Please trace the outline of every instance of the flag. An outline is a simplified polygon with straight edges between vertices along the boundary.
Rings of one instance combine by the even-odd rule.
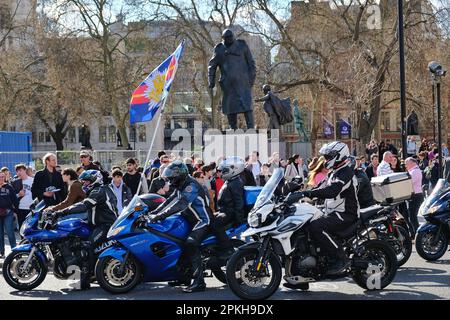
[[[344,138],[350,138],[351,136],[351,124],[346,121],[342,119],[341,119],[339,123],[339,132],[341,137]]]
[[[329,138],[333,136],[334,132],[334,128],[333,124],[324,117],[323,118],[323,133],[325,137]]]
[[[184,39],[174,52],[169,57],[150,73],[147,77],[133,92],[130,103],[130,124],[141,122],[151,121],[167,97],[176,73],[184,47]]]

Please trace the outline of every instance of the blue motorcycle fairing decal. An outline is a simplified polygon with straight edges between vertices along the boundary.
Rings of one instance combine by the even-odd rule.
[[[22,244],[24,245],[19,245],[10,250],[12,251],[15,252],[31,252],[33,245],[31,244]],[[35,253],[35,254],[41,261],[45,263],[47,262],[47,258],[45,254],[40,250],[36,250]]]
[[[119,261],[122,263],[124,262],[125,254],[126,256],[127,251],[126,249],[120,246],[115,245],[111,247],[102,252],[99,256],[99,259],[102,258],[110,256]]]

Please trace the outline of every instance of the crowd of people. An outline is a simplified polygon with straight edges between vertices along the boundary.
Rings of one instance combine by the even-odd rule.
[[[185,292],[204,291],[205,285],[197,248],[200,240],[204,235],[205,226],[214,230],[225,255],[229,252],[230,245],[224,229],[228,226],[245,222],[243,191],[245,186],[264,186],[278,167],[284,170],[283,186],[287,186],[287,194],[291,191],[290,183],[301,187],[302,194],[323,195],[317,188],[331,188],[334,182],[329,178],[345,163],[350,162],[356,181],[351,183],[357,191],[358,205],[362,209],[374,204],[370,182],[371,178],[397,172],[410,172],[414,193],[408,205],[400,208],[416,231],[418,227],[417,212],[426,192],[435,186],[439,177],[436,156],[436,144],[431,144],[424,140],[418,153],[411,155],[404,161],[399,158],[397,148],[388,140],[379,144],[372,140],[366,149],[366,155],[357,157],[345,156],[336,168],[330,165],[330,159],[325,156],[311,158],[306,160],[297,153],[283,160],[278,152],[273,153],[267,162],[260,162],[259,151],[254,151],[244,159],[236,157],[220,158],[215,162],[206,163],[199,157],[182,158],[162,151],[144,168],[136,158],[129,158],[121,165],[112,167],[111,171],[106,171],[99,162],[94,160],[88,149],[80,151],[80,165],[75,168],[62,168],[57,165],[57,156],[50,152],[43,157],[44,168],[36,173],[23,164],[16,164],[14,175],[5,167],[0,170],[0,258],[5,256],[4,230],[12,248],[16,246],[15,230],[20,229],[35,198],[45,201],[47,211],[55,212],[60,216],[79,213],[97,207],[99,214],[91,213],[87,219],[95,227],[97,239],[104,237],[115,218],[136,194],[155,193],[167,199],[164,206],[152,213],[154,221],[162,220],[176,212],[191,211],[194,228],[189,238],[192,243],[192,263],[198,277]],[[351,181],[350,173],[346,173],[340,179]],[[339,190],[345,194],[343,186],[339,185]],[[335,146],[347,146],[341,142]],[[443,154],[448,157],[448,149]],[[446,174],[450,176],[449,167]],[[332,193],[338,190],[330,189]]]

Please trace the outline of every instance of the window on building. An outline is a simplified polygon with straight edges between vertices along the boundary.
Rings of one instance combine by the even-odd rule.
[[[134,126],[132,126],[130,127],[129,140],[131,142],[136,142],[136,131]]]
[[[69,143],[75,143],[76,141],[76,132],[75,128],[71,127],[71,129],[70,127],[67,133],[67,139]]]
[[[380,129],[384,131],[391,131],[390,122],[391,121],[390,116],[390,112],[388,111],[381,111],[380,116]]]
[[[396,131],[400,131],[401,133],[401,117],[399,115],[395,114],[393,116],[395,117],[396,129]]]
[[[107,141],[107,127],[105,126],[100,126],[99,129],[99,142],[102,143],[106,143]]]
[[[51,136],[49,132],[45,132],[45,142],[51,142]]]
[[[36,131],[35,133],[33,130],[32,135],[32,143],[37,143],[38,139],[38,135]]]
[[[38,137],[38,141],[41,143],[45,142],[45,132],[39,132]]]
[[[116,127],[114,125],[110,125],[112,126],[109,126],[108,138],[108,142],[111,143],[115,143],[116,141]]]
[[[144,125],[139,125],[138,130],[138,136],[139,142],[146,142],[146,126]]]

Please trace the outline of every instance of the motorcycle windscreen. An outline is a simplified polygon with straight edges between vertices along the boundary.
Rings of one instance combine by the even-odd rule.
[[[122,211],[119,216],[113,224],[110,229],[111,230],[112,230],[122,223],[121,222],[125,220],[128,216],[134,212],[135,207],[140,206],[144,206],[143,202],[139,197],[138,195],[135,195],[130,202],[126,207],[122,209]]]
[[[258,208],[264,205],[268,202],[269,202],[282,178],[283,180],[284,173],[283,169],[279,168],[277,168],[274,172],[270,179],[268,181],[264,186],[259,195],[255,203],[254,208]]]
[[[438,182],[432,192],[425,200],[420,207],[419,212],[422,215],[426,213],[428,209],[432,206],[434,202],[438,200],[443,193],[449,188],[449,186],[448,182],[444,179],[439,179]]]

